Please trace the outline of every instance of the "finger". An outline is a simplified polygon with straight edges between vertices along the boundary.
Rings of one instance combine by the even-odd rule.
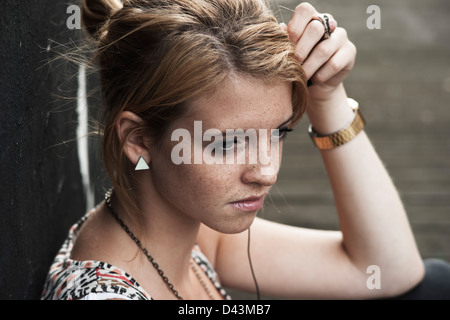
[[[317,12],[311,4],[305,2],[300,4],[296,7],[293,15],[288,25],[288,32],[290,40],[295,44],[296,44],[302,35],[306,27],[313,17],[317,15]]]
[[[281,29],[285,32],[287,32],[287,25],[285,23],[281,23],[279,24]]]
[[[328,18],[328,22],[329,30],[330,34],[334,32],[337,27],[337,22],[331,14],[327,13],[324,13],[320,15],[323,17],[327,16],[326,17]]]
[[[295,49],[295,55],[297,59],[300,63],[304,63],[304,62],[310,54],[311,52],[318,42],[320,42],[324,34],[324,27],[321,21],[316,20],[312,20],[307,26],[301,37],[297,43]]]
[[[333,33],[336,29],[338,25],[337,26],[337,21],[331,16],[329,23],[330,28],[330,32]]]
[[[311,79],[314,84],[320,84],[327,83],[331,85],[341,83],[354,66],[356,53],[356,48],[352,42],[348,41],[313,75]]]
[[[346,41],[348,41],[345,30],[341,28],[338,28],[332,38],[319,42],[315,47],[309,54],[306,60],[304,61],[302,66],[306,75],[308,79],[321,68],[339,49],[343,46]]]

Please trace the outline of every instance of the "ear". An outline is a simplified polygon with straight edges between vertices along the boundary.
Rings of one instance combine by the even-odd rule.
[[[141,126],[143,122],[142,118],[133,113],[129,111],[123,111],[120,115],[116,123],[116,129],[119,139],[123,145],[123,151],[127,156],[130,161],[134,164],[137,164],[138,160],[142,156],[147,164],[151,162],[149,149],[150,145],[148,138],[146,138],[140,130],[135,130]]]

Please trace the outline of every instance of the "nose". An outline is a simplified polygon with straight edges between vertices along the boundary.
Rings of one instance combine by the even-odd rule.
[[[256,183],[265,186],[271,186],[276,183],[278,173],[281,161],[281,150],[279,141],[271,139],[271,133],[261,134],[261,129],[257,146],[250,145],[250,150],[254,152],[258,149],[258,158],[256,162],[250,162],[246,166],[241,179],[243,183]]]
[[[276,183],[279,169],[279,163],[271,163],[267,165],[251,164],[247,165],[241,177],[241,182],[248,184],[254,183],[259,184],[263,186],[271,186]]]

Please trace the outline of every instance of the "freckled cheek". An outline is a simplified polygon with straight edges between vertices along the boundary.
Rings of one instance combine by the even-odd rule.
[[[184,165],[184,168],[180,168],[180,178],[183,182],[186,193],[190,194],[190,200],[196,202],[196,203],[201,202],[203,207],[207,208],[211,208],[227,200],[232,190],[233,185],[231,176],[223,171],[223,166],[215,165],[200,164],[198,165],[193,164],[189,165]]]
[[[240,179],[240,166],[236,165],[218,164],[176,164],[171,160],[171,153],[174,143],[161,148],[158,152],[153,155],[153,183],[159,194],[174,204],[179,208],[184,210],[208,210],[221,209],[227,203],[232,200],[231,196],[236,193],[236,188],[239,187]]]
[[[225,170],[225,166],[221,165],[195,164],[182,164],[178,165],[166,161],[163,165],[159,166],[159,169],[154,171],[154,185],[166,199],[172,202],[181,209],[192,210],[211,210],[222,207],[225,203],[229,201],[233,188],[232,173]]]

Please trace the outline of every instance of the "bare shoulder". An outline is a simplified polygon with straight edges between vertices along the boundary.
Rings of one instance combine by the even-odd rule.
[[[76,237],[74,240],[74,245],[71,254],[71,259],[80,261],[91,260],[95,260],[102,261],[110,255],[110,249],[114,247],[115,238],[111,230],[115,230],[114,221],[106,214],[104,206],[101,205],[95,210],[83,224],[78,232]]]

